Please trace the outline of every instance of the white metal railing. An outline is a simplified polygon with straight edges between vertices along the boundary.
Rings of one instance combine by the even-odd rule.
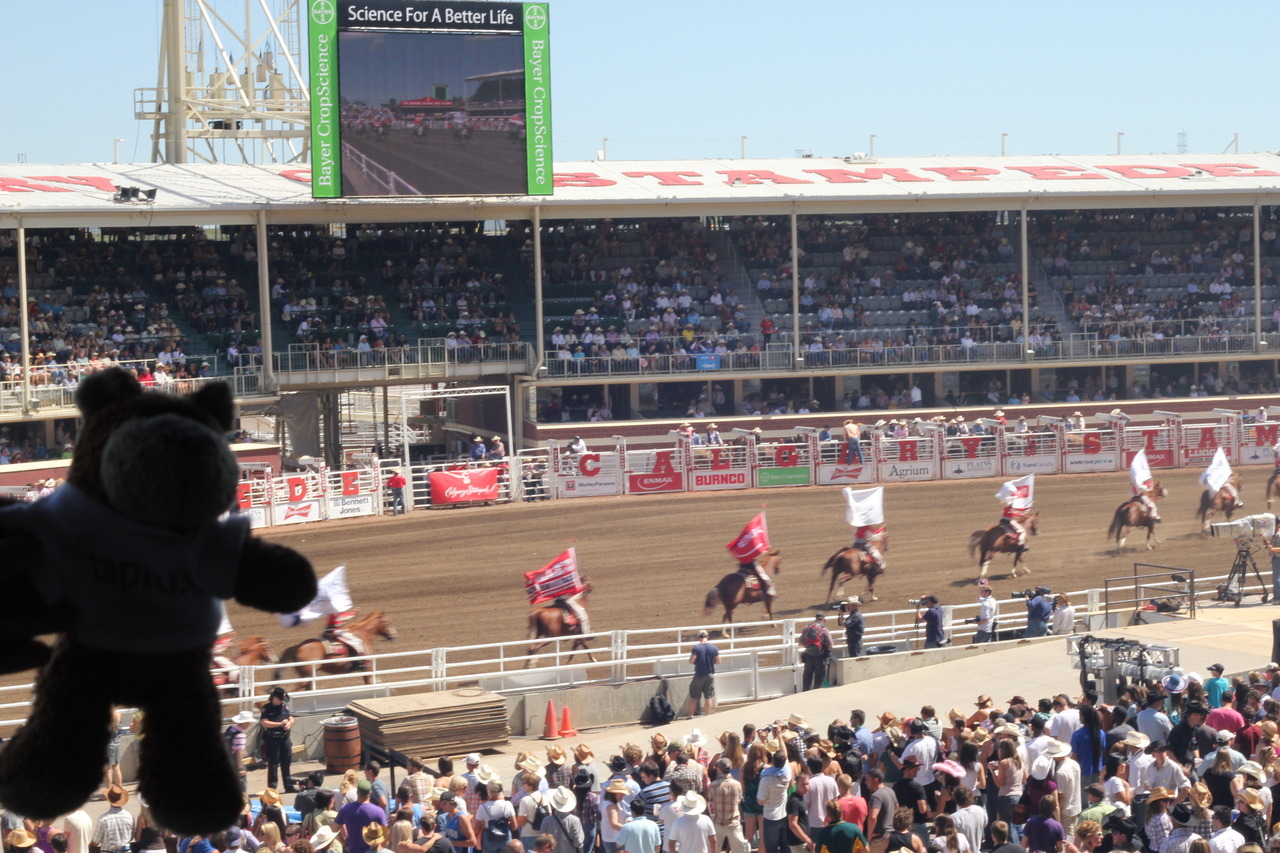
[[[353,167],[359,170],[361,174],[380,188],[385,194],[392,195],[421,196],[422,194],[390,170],[370,158],[345,141],[342,145],[344,159],[348,168]]]
[[[265,701],[267,692],[277,684],[290,688],[293,700],[318,711],[343,708],[354,694],[409,689],[441,691],[478,683],[493,691],[508,694],[591,685],[614,684],[691,672],[686,659],[700,629],[723,635],[715,640],[730,671],[749,675],[749,699],[760,699],[788,692],[778,690],[780,673],[795,672],[802,620],[775,620],[737,623],[597,632],[588,635],[596,662],[570,650],[576,637],[553,639],[545,650],[529,656],[527,640],[372,654],[349,659],[365,662],[365,671],[340,675],[298,674],[288,665],[273,663],[238,668],[239,684],[225,686],[223,704],[230,710]],[[923,630],[913,609],[865,612],[864,647],[894,645],[899,653],[911,653],[923,646]],[[1108,614],[1102,587],[1066,593],[1076,608],[1077,630],[1096,631],[1105,626],[1096,618],[1132,613],[1138,602],[1125,599]],[[966,622],[977,617],[978,603],[974,602],[944,606],[944,629],[954,645],[967,645],[975,628]],[[21,725],[33,684],[0,686],[0,718],[0,726]],[[999,632],[1024,630],[1027,620],[1023,599],[1002,599]],[[1197,601],[1212,600],[1227,575],[1197,577],[1194,592]],[[1186,585],[1172,581],[1144,583],[1142,588],[1166,592],[1171,598],[1185,593]],[[1263,586],[1249,582],[1243,589],[1248,596],[1268,590],[1270,570],[1262,570]],[[844,629],[832,628],[836,648],[843,648]]]

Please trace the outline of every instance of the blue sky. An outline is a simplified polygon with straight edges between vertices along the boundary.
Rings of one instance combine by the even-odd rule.
[[[873,133],[877,156],[997,155],[1005,132],[1009,155],[1113,153],[1121,131],[1125,153],[1175,152],[1181,130],[1192,153],[1221,153],[1239,132],[1241,151],[1280,150],[1280,113],[1275,106],[1275,39],[1280,30],[1280,4],[1272,2],[1079,2],[1075,3],[816,0],[785,2],[551,0],[555,155],[558,161],[592,159],[608,137],[608,159],[738,157],[743,142],[749,157],[792,157],[799,151],[841,156],[868,150]],[[62,0],[39,3],[5,2],[0,19],[8,36],[0,62],[6,84],[0,91],[0,162],[97,162],[111,159],[113,138],[123,138],[121,160],[147,160],[149,125],[133,120],[133,89],[156,83],[161,4],[158,0],[129,0],[116,4]],[[225,15],[244,8],[244,0],[216,0]]]

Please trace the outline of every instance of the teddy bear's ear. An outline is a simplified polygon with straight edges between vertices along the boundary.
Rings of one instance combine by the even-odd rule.
[[[118,401],[142,395],[142,387],[134,375],[118,368],[109,368],[91,374],[80,383],[75,393],[75,399],[77,406],[86,417],[92,416]]]
[[[228,385],[223,382],[214,382],[205,385],[189,396],[190,402],[200,410],[208,415],[221,427],[224,432],[231,430],[234,425],[235,406],[233,397]]]

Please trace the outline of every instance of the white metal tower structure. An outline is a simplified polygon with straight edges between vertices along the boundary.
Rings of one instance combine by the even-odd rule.
[[[307,0],[164,0],[157,86],[135,89],[135,118],[153,123],[151,161],[170,163],[203,162],[285,163],[309,160],[309,103],[303,29]]]

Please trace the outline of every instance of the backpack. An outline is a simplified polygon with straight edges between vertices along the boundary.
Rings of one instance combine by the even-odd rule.
[[[804,652],[811,654],[822,654],[824,650],[823,645],[823,637],[824,629],[820,626],[816,624],[811,624],[805,630],[802,635],[802,643],[804,647]]]
[[[491,818],[486,822],[485,831],[486,838],[495,842],[505,842],[511,839],[511,820],[508,816]]]
[[[676,718],[676,711],[665,695],[659,693],[650,699],[648,706],[649,722],[656,725],[665,725],[670,723]]]
[[[535,808],[531,822],[534,829],[534,834],[540,833],[542,825],[546,818],[552,815],[552,810],[545,794],[535,794],[542,799],[535,801]]]

